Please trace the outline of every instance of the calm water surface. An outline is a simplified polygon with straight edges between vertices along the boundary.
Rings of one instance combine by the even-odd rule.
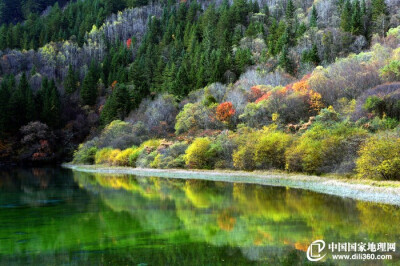
[[[91,174],[61,169],[37,169],[0,170],[0,265],[202,265],[316,265],[307,261],[306,251],[310,243],[320,238],[328,242],[396,242],[400,249],[400,208],[393,206],[367,203],[295,189],[217,182],[140,177],[127,175]],[[400,253],[396,250],[391,261],[359,261],[352,264],[369,265],[400,264]],[[350,262],[334,261],[328,258],[324,263],[330,265],[346,265]]]

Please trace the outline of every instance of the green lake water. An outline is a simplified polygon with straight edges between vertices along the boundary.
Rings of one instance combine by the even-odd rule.
[[[173,179],[127,175],[93,174],[61,169],[32,168],[0,171],[0,265],[317,265],[308,261],[306,255],[307,248],[313,240],[323,239],[327,244],[333,242],[381,242],[400,243],[400,207],[358,201],[301,190],[280,187],[208,181]],[[351,261],[355,265],[371,265],[400,264],[400,251],[390,252],[394,259],[382,261]],[[351,262],[333,260],[328,253],[324,265],[347,265]]]

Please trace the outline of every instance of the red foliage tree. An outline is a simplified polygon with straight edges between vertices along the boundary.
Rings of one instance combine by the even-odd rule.
[[[217,107],[216,114],[218,120],[225,122],[229,121],[232,116],[236,113],[236,111],[233,106],[232,102],[226,102],[222,103]]]
[[[132,40],[130,37],[126,42],[127,48],[130,48],[132,44]]]

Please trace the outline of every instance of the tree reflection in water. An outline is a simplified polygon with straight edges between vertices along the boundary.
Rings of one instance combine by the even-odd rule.
[[[399,207],[361,202],[300,190],[278,187],[207,181],[140,177],[128,175],[91,174],[66,170],[30,169],[2,173],[0,180],[0,219],[3,225],[0,231],[1,262],[34,263],[35,259],[54,262],[90,261],[94,263],[106,262],[116,264],[146,263],[150,265],[238,264],[302,264],[307,262],[305,253],[310,243],[317,239],[322,239],[326,242],[395,242],[399,240],[400,212]]]

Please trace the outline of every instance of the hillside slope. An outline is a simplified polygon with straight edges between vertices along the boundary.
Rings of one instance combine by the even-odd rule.
[[[386,38],[387,31],[399,25],[398,5],[397,1],[254,1],[189,1],[185,2],[109,1],[72,2],[63,10],[55,6],[46,15],[26,20],[23,24],[3,25],[0,29],[0,71],[1,79],[0,116],[1,154],[2,160],[33,162],[47,162],[60,161],[70,158],[78,143],[88,139],[91,147],[110,147],[123,149],[140,144],[149,138],[166,138],[172,141],[192,141],[194,136],[218,136],[220,131],[241,136],[250,132],[259,132],[263,126],[269,126],[265,131],[300,136],[308,129],[312,129],[315,116],[332,116],[336,123],[354,122],[354,133],[344,133],[339,128],[326,130],[360,136],[386,127],[362,128],[375,118],[390,123],[389,128],[395,128],[398,117],[395,98],[396,85],[378,89],[373,88],[388,81],[397,81],[397,29],[393,29]],[[117,136],[109,137],[100,144],[96,142],[106,131],[116,125],[123,126],[123,141]],[[226,167],[234,167],[232,155],[242,141],[237,140],[227,153]],[[259,162],[250,167],[242,166],[237,168],[258,168],[266,162]],[[287,163],[279,159],[278,168],[285,168]],[[337,57],[345,57],[352,53],[358,54],[336,61]],[[118,119],[127,121],[126,125],[119,122],[110,123]],[[370,90],[385,91],[385,96]],[[333,170],[313,170],[309,172],[324,172]],[[363,142],[357,140],[355,146],[359,147]],[[309,171],[297,167],[295,171]],[[371,52],[361,53],[370,48]]]

